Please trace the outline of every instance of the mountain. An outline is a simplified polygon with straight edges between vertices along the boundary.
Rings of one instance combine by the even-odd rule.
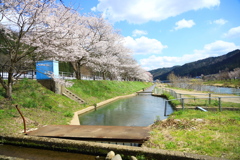
[[[175,68],[179,66],[172,66],[174,67],[165,68],[161,68],[153,70],[150,71],[151,74],[155,76],[153,77],[157,77],[162,75],[166,73],[168,73],[174,69]]]
[[[166,80],[168,75],[173,71],[175,75],[183,77],[184,76],[190,77],[194,77],[202,75],[206,75],[219,73],[220,70],[224,70],[227,69],[230,71],[236,68],[240,67],[240,50],[238,49],[224,55],[216,57],[211,57],[193,62],[184,64],[185,65],[180,66],[176,66],[168,68],[161,68],[149,71],[153,76],[154,80],[158,79],[162,80]]]

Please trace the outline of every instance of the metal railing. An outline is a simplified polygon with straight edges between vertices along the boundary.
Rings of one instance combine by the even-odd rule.
[[[36,79],[36,77],[35,70],[31,70],[21,73],[13,73],[14,77],[14,78],[21,79],[25,78],[30,79]],[[2,77],[4,79],[8,79],[8,74],[10,73],[6,72],[2,72],[4,71],[0,72],[0,77]]]
[[[161,95],[163,95],[167,93],[174,97],[174,99],[169,100],[165,100],[165,103],[164,116],[166,116],[168,102],[169,103],[173,101],[179,101],[180,104],[183,111],[186,107],[187,103],[187,101],[192,100],[196,103],[196,100],[205,100],[204,103],[207,107],[207,105],[211,105],[214,102],[218,108],[219,111],[222,111],[222,103],[224,98],[238,98],[240,102],[240,96],[220,96],[222,97],[217,96],[213,96],[214,94],[215,93],[197,94],[183,94],[175,92],[175,91],[168,88],[155,88],[154,90],[154,94]],[[198,95],[206,95],[206,97],[183,97],[183,95],[191,96]],[[191,104],[191,107],[195,106],[196,107],[200,105],[197,105]],[[240,103],[239,104],[240,107]]]
[[[18,78],[16,79],[21,79],[25,78],[30,79],[36,79],[36,70],[32,70],[34,69],[30,70],[29,70],[25,72],[19,73],[14,73],[15,76],[13,76]],[[62,72],[60,71],[58,76],[56,77],[58,78],[68,80],[76,79],[76,78],[73,73],[67,72]],[[99,76],[92,76],[86,75],[82,75],[81,78],[83,80],[103,80],[103,78]],[[2,77],[4,79],[8,79],[8,75],[9,73],[4,71],[0,71],[0,77]]]

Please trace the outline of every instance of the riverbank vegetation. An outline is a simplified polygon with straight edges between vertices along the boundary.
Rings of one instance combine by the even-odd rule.
[[[21,130],[23,130],[23,125],[22,120],[14,105],[18,105],[20,109],[25,117],[27,124],[27,128],[35,128],[39,127],[43,125],[52,124],[68,124],[72,117],[74,112],[81,109],[107,99],[122,95],[125,95],[133,93],[151,85],[151,83],[139,82],[121,81],[123,82],[115,81],[93,81],[75,80],[73,86],[69,89],[80,97],[86,101],[86,104],[80,104],[64,96],[56,94],[48,90],[42,86],[34,80],[24,79],[15,84],[13,90],[13,100],[11,101],[7,100],[4,96],[4,89],[0,86],[0,133],[4,134],[15,133],[20,133]]]
[[[152,127],[150,139],[144,145],[148,147],[153,148],[171,150],[186,152],[217,157],[221,157],[231,159],[240,159],[240,129],[239,127],[240,123],[240,119],[239,117],[240,111],[234,111],[212,112],[205,112],[194,110],[185,110],[183,111],[177,111],[172,114],[166,121],[156,121]]]

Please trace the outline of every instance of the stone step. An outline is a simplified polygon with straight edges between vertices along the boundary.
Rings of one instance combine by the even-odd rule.
[[[64,89],[62,93],[64,95],[69,98],[78,102],[82,104],[86,102],[85,101],[70,91],[66,89]]]

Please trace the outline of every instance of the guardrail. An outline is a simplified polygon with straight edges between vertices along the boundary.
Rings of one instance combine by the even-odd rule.
[[[167,93],[174,97],[176,99],[166,100],[165,99],[165,103],[164,116],[168,116],[166,115],[167,109],[167,104],[172,101],[176,101],[177,99],[181,105],[182,110],[184,110],[185,109],[186,101],[193,100],[196,104],[196,100],[207,100],[203,102],[205,102],[205,106],[206,104],[210,105],[214,102],[218,108],[219,111],[222,111],[222,103],[224,98],[236,98],[240,99],[240,96],[220,96],[222,97],[217,96],[213,96],[214,94],[215,93],[197,94],[183,94],[175,92],[175,91],[168,88],[155,88],[154,91],[155,94],[162,95],[166,93]],[[202,96],[206,95],[206,97],[183,97],[183,95],[191,96],[198,95],[202,95]],[[196,107],[200,105],[192,105],[194,104],[190,105],[193,107],[194,106]],[[240,103],[239,104],[240,106]]]
[[[185,100],[188,99],[195,99],[193,100],[200,99],[206,99],[206,97],[197,97],[199,98],[193,97],[195,98],[180,98],[168,100],[165,100],[165,103],[164,116],[168,116],[166,115],[167,109],[167,103],[171,102],[172,101],[177,100],[181,101],[181,106],[183,111],[185,108]],[[218,109],[221,113],[222,109],[222,99],[225,98],[240,98],[240,97],[237,97],[230,96],[226,97],[216,97],[214,98],[218,98]]]

